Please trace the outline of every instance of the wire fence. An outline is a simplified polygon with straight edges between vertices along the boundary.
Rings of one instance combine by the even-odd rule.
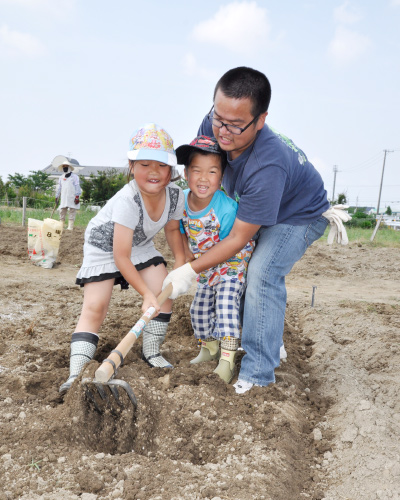
[[[52,200],[38,200],[35,198],[22,197],[11,199],[0,199],[0,224],[3,223],[20,223],[25,226],[28,218],[30,218],[42,220],[46,218],[54,218],[53,215],[59,211],[56,208],[56,202]],[[95,204],[92,202],[84,202],[80,204],[80,208],[77,212],[75,225],[86,226],[92,217],[106,204],[107,200]]]
[[[4,198],[0,200],[0,207],[17,208],[23,208],[24,204],[24,198],[26,199],[26,207],[34,209],[53,209],[55,205],[55,201],[27,197],[15,197],[17,198],[10,199]],[[102,201],[94,203],[95,202],[80,202],[81,209],[88,210],[96,211],[97,207],[101,208],[106,204],[107,200]]]

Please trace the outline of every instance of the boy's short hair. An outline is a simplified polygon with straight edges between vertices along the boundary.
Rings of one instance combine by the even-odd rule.
[[[221,169],[223,174],[227,161],[227,154],[220,147],[216,139],[202,135],[197,137],[189,144],[180,146],[176,149],[177,163],[184,165],[186,169],[190,164],[195,154],[207,155],[212,154],[220,156],[221,162]]]

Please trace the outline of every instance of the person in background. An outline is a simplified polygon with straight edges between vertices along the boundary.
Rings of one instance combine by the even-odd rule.
[[[164,228],[166,240],[175,258],[175,267],[185,264],[185,254],[180,229],[180,220],[183,214],[184,198],[181,188],[171,181],[175,176],[176,157],[172,139],[163,128],[150,122],[134,132],[129,142],[128,156],[130,173],[132,180],[113,196],[89,223],[85,232],[83,263],[77,275],[76,282],[85,290],[81,314],[71,339],[70,372],[68,379],[59,389],[60,393],[66,392],[81,372],[85,364],[94,357],[99,338],[98,333],[107,313],[114,285],[120,285],[124,290],[131,285],[143,298],[142,311],[146,312],[149,307],[154,307],[158,314],[143,330],[143,358],[151,367],[172,368],[171,364],[160,354],[160,346],[164,340],[172,313],[172,300],[167,300],[160,306],[157,301],[163,281],[167,274],[165,259],[154,247],[153,237]]]
[[[193,364],[219,359],[218,367],[213,371],[229,384],[235,373],[235,358],[239,344],[240,332],[240,321],[239,317],[240,301],[244,291],[247,267],[254,247],[254,242],[250,241],[235,255],[223,263],[199,273],[197,290],[190,308],[191,320],[195,336],[202,341],[201,349],[199,355],[189,363]],[[198,258],[228,235],[233,225],[238,207],[236,202],[232,200],[220,189],[221,181],[226,163],[226,153],[222,151],[215,139],[205,136],[198,136],[189,144],[178,147],[176,151],[178,163],[185,165],[185,177],[188,183],[189,189],[185,190],[185,208],[181,226],[185,245],[190,251],[187,261]]]
[[[56,204],[60,203],[59,207],[60,213],[60,221],[65,222],[67,211],[69,210],[67,230],[73,230],[74,223],[76,215],[76,211],[80,209],[80,199],[81,189],[78,175],[74,173],[74,165],[68,157],[58,156],[53,161],[53,166],[63,173],[62,174],[59,179],[56,194]]]

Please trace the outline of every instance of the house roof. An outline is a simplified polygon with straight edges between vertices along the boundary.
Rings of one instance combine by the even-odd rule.
[[[74,168],[74,172],[81,176],[86,177],[90,177],[91,173],[92,174],[97,177],[98,172],[106,172],[114,169],[118,173],[126,173],[127,169],[124,167],[88,166],[84,166],[80,165],[76,160],[70,159],[71,163],[78,165]],[[51,164],[42,170],[42,171],[46,173],[53,178],[62,176],[62,172],[56,170]]]

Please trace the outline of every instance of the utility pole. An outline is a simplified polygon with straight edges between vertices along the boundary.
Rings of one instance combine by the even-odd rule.
[[[334,201],[335,190],[336,180],[336,175],[338,171],[338,169],[337,165],[335,165],[333,166],[334,178],[333,188],[332,199],[332,205]]]
[[[384,157],[382,171],[380,186],[379,193],[378,201],[377,206],[377,216],[378,218],[380,205],[382,187],[383,183],[384,173],[386,157],[387,153],[390,153],[394,151],[395,150],[384,150]]]

